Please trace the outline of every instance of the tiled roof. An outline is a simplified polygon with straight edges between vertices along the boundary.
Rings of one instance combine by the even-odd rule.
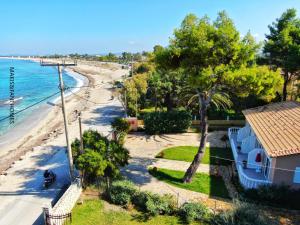
[[[260,107],[244,110],[243,113],[264,148],[267,152],[270,157],[276,157],[289,155],[296,154],[300,154],[300,103],[292,101],[287,101],[285,102],[275,103]]]

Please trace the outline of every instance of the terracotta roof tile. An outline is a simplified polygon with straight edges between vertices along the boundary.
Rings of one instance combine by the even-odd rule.
[[[251,126],[262,145],[267,152],[269,156],[274,157],[296,154],[300,154],[300,103],[293,101],[287,101],[285,102],[275,103],[264,106],[254,108],[245,110],[244,109],[243,113]]]

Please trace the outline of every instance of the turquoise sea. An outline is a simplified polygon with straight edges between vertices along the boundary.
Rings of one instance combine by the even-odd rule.
[[[43,105],[50,104],[61,95],[58,94],[47,100],[33,107],[15,115],[15,124],[10,124],[10,119],[1,120],[10,115],[10,108],[9,101],[10,93],[9,88],[10,84],[9,80],[10,74],[10,67],[14,67],[14,85],[15,105],[14,110],[17,112],[26,108],[59,91],[58,86],[59,82],[57,69],[54,67],[41,67],[39,63],[27,60],[5,59],[0,59],[0,136],[15,126],[19,124],[31,114]],[[63,73],[64,84],[70,87],[75,87],[78,82],[74,77],[64,72]]]

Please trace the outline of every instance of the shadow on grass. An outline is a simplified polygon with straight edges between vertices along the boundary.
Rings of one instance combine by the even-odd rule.
[[[183,182],[183,179],[181,178],[177,178],[168,174],[164,172],[159,170],[152,169],[148,171],[150,172],[149,173],[153,176],[160,180],[162,180],[174,183],[179,183]]]
[[[138,223],[146,222],[151,219],[151,216],[149,214],[145,213],[137,213],[132,215],[132,220],[135,221],[140,222]]]
[[[183,183],[182,181],[185,171],[178,171],[163,169],[152,169],[148,171],[150,174],[158,179],[176,187],[186,189],[188,190],[206,194],[213,198],[219,198],[226,199],[230,198],[226,187],[222,178],[223,177],[219,177],[207,174],[201,173],[196,173],[191,183]]]

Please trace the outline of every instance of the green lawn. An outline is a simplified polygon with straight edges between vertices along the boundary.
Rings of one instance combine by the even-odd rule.
[[[192,162],[196,153],[197,153],[198,147],[192,146],[176,146],[178,147],[173,147],[165,149],[159,153],[156,157],[159,158],[163,158],[167,159],[184,161],[188,162]],[[203,164],[222,165],[226,165],[231,164],[231,161],[224,160],[215,158],[215,157],[219,157],[233,160],[233,157],[231,149],[227,148],[207,147],[203,158],[202,161]]]
[[[150,174],[157,178],[158,179],[163,181],[174,186],[190,190],[207,194],[211,196],[213,196],[225,198],[229,198],[228,192],[226,187],[222,178],[210,175],[203,173],[196,173],[196,174],[191,183],[182,183],[182,179],[184,175],[185,172],[181,171],[176,171],[172,170],[162,169],[159,168],[157,171],[151,170],[149,170]]]
[[[126,211],[103,211],[103,200],[95,199],[93,200],[88,200],[84,201],[83,205],[76,205],[72,212],[72,225],[137,225],[141,224],[150,225],[174,225],[181,224],[179,218],[172,216],[157,216],[153,218],[147,219],[144,215],[133,210],[132,212]]]

